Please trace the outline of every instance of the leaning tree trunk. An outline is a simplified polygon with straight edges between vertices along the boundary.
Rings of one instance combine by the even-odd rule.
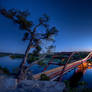
[[[19,71],[17,76],[18,80],[22,80],[25,79],[25,66],[29,52],[32,47],[32,40],[30,40],[30,41],[24,55],[23,61],[21,63],[19,67]]]

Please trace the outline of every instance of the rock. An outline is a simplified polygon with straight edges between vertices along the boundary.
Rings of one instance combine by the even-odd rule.
[[[50,81],[41,81],[27,80],[23,80],[25,81],[20,81],[22,82],[18,84],[17,89],[20,88],[24,89],[25,91],[26,92],[63,92],[64,88],[65,88],[65,84],[63,83],[52,81],[54,82]]]
[[[33,88],[31,91],[34,92],[42,92],[40,88]],[[30,92],[30,91],[29,91],[29,92]]]
[[[17,84],[17,80],[12,78],[6,78],[8,79],[4,79],[5,82],[5,86],[4,84],[5,88],[7,88],[10,89],[8,88],[12,89],[16,88]]]
[[[0,75],[0,92],[13,92],[11,91],[17,87],[16,80],[16,79],[5,77],[1,77]]]
[[[63,92],[64,88],[65,88],[65,84],[63,83],[52,81],[43,81],[29,80],[25,80],[21,81],[17,86],[17,82],[16,79],[10,78],[5,78],[1,77],[0,82],[0,92]]]

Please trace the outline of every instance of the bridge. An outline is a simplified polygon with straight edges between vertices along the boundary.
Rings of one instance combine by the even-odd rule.
[[[92,54],[92,53],[91,51],[88,55],[88,56],[85,57],[85,58],[74,62],[66,65],[65,70],[64,67],[65,66],[61,66],[47,71],[44,71],[40,73],[33,75],[33,77],[35,80],[39,80],[40,78],[41,73],[42,74],[46,74],[50,79],[50,81],[52,81],[58,78],[59,77],[60,77],[61,72],[62,74],[62,75],[63,75],[68,72],[75,68],[81,64],[85,62],[89,59],[91,58]],[[63,69],[64,69],[64,72],[62,73]],[[71,56],[70,55],[70,57],[71,57]]]

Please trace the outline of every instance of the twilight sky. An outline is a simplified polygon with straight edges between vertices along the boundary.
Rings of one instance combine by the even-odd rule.
[[[50,24],[51,25],[55,25],[59,31],[59,32],[56,38],[56,51],[76,51],[82,50],[80,51],[88,50],[92,50],[92,0],[0,0],[0,8],[5,8],[9,9],[11,8],[15,8],[19,9],[24,10],[28,9],[31,13],[32,18],[31,16],[30,18],[35,21],[40,17],[38,16],[40,16],[45,13],[49,15],[51,17]],[[22,42],[21,39],[23,35],[23,34],[13,22],[7,19],[1,15],[0,16],[0,52],[7,52],[22,53],[24,52],[27,45],[27,43]]]

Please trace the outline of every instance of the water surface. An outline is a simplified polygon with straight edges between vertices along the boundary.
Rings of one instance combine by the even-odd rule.
[[[90,63],[85,63],[83,64],[84,68],[81,66],[83,65],[81,65],[67,73],[63,76],[63,81],[66,80],[70,80],[71,82],[71,84],[75,85],[77,85],[73,83],[76,83],[80,81],[85,81],[88,85],[88,87],[92,88],[92,64]],[[22,60],[23,59],[19,59],[15,58],[17,59],[12,59],[8,56],[4,56],[6,57],[0,57],[0,66],[8,68],[10,72],[13,72],[13,69],[17,68],[17,66],[18,68],[20,64]],[[43,67],[39,65],[36,64],[32,66],[31,69],[34,74],[38,73],[43,71],[44,67],[43,65]],[[59,66],[57,65],[48,65],[50,66],[46,69],[48,70]]]

